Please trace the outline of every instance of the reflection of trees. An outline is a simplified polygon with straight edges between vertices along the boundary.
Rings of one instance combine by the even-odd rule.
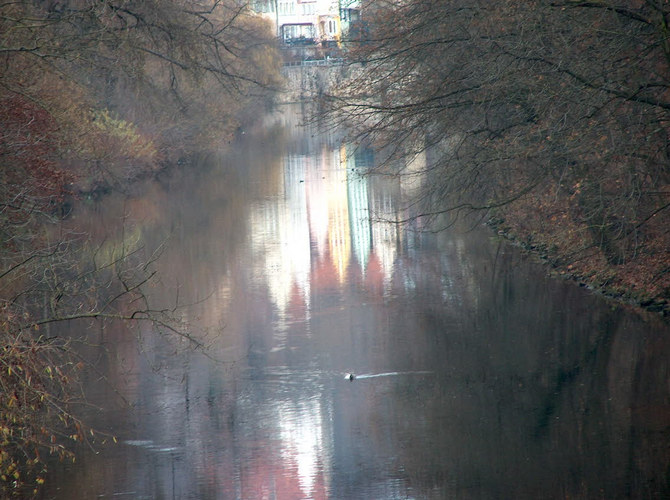
[[[379,356],[394,367],[441,366],[435,377],[425,380],[397,379],[387,389],[394,400],[394,414],[385,411],[383,400],[371,405],[363,419],[380,425],[380,435],[372,434],[375,449],[385,450],[391,441],[400,445],[386,451],[402,467],[413,487],[425,492],[436,488],[452,497],[488,496],[552,497],[558,490],[569,496],[591,498],[598,495],[644,497],[646,492],[667,493],[667,487],[662,483],[668,458],[661,422],[667,413],[667,359],[668,345],[662,324],[646,324],[620,310],[611,310],[569,285],[548,289],[542,270],[520,264],[521,256],[507,248],[498,254],[479,234],[464,236],[452,235],[440,237],[435,248],[426,236],[424,257],[417,261],[405,256],[404,267],[413,284],[403,301],[392,301],[388,350]],[[395,283],[405,288],[406,279]],[[389,441],[387,431],[396,434]]]
[[[3,492],[22,491],[25,482],[43,483],[41,455],[50,453],[65,458],[71,456],[71,444],[89,439],[90,435],[79,415],[86,396],[79,390],[81,372],[89,363],[71,344],[78,339],[80,330],[111,322],[147,323],[167,338],[173,334],[198,346],[200,342],[189,335],[181,320],[178,301],[164,307],[156,307],[147,293],[156,276],[155,265],[161,249],[150,251],[142,247],[137,233],[130,231],[100,243],[85,240],[73,232],[68,232],[63,225],[42,231],[31,225],[36,232],[31,247],[4,259],[7,268],[0,278],[0,301],[4,315],[0,331],[3,341],[0,363],[1,412],[0,425],[3,452],[0,456]]]

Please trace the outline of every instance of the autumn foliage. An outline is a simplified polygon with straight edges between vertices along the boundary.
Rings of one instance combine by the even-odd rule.
[[[77,393],[71,386],[76,379],[78,370],[83,364],[76,365],[67,359],[65,344],[57,345],[61,341],[40,336],[36,340],[32,334],[14,335],[9,326],[13,318],[9,317],[0,327],[0,331],[6,344],[0,347],[0,368],[3,372],[0,381],[0,490],[7,494],[22,496],[30,493],[29,485],[33,485],[33,493],[38,492],[35,488],[44,482],[45,469],[43,459],[45,455],[56,455],[62,459],[74,459],[74,454],[66,442],[81,442],[94,434],[89,429],[90,436],[86,436],[83,424],[71,411]],[[26,420],[27,413],[33,416]]]
[[[0,156],[3,166],[1,174],[3,214],[7,224],[19,224],[26,221],[36,211],[47,211],[55,208],[58,203],[62,202],[72,178],[66,170],[60,167],[57,160],[58,142],[56,131],[57,127],[52,116],[42,108],[21,95],[0,96],[0,120],[3,126],[0,132]],[[11,241],[10,234],[4,234],[3,242]],[[8,229],[5,224],[2,229]]]

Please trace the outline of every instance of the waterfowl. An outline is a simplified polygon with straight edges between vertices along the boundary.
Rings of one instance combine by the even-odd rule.
[[[355,379],[355,375],[352,373],[346,373],[344,378],[351,381]]]

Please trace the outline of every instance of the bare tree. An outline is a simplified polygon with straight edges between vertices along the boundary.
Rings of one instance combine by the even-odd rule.
[[[206,143],[215,139],[227,140],[234,131],[243,106],[263,96],[278,83],[278,58],[274,58],[274,38],[267,23],[244,5],[233,1],[103,1],[74,0],[58,2],[10,2],[0,5],[0,91],[26,96],[41,105],[56,117],[63,132],[70,140],[86,135],[86,131],[95,128],[87,114],[91,109],[114,112],[121,119],[136,125],[149,137],[159,140],[164,149],[174,148],[174,144]],[[101,141],[89,137],[85,147],[63,149],[96,160],[90,151]]]
[[[519,206],[537,218],[529,232],[537,234],[546,230],[547,220],[554,216],[580,237],[555,239],[599,252],[612,266],[627,262],[648,251],[652,259],[663,260],[668,240],[667,211],[670,206],[668,154],[669,80],[667,25],[670,8],[664,2],[648,1],[538,1],[417,0],[405,2],[370,2],[366,10],[370,27],[368,40],[355,44],[349,55],[361,65],[358,77],[333,93],[329,104],[338,115],[358,124],[358,137],[371,139],[388,152],[388,162],[405,167],[418,154],[425,154],[424,186],[415,202],[415,215],[431,217],[464,209],[477,209],[510,221]],[[655,266],[656,280],[668,270]]]

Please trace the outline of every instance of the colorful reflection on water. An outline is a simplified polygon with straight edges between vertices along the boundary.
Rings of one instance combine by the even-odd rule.
[[[142,198],[110,199],[77,222],[103,230],[132,232],[149,250],[167,242],[160,264],[162,281],[153,298],[169,305],[178,289],[181,302],[195,304],[183,313],[209,346],[208,355],[189,352],[146,331],[111,329],[87,333],[103,349],[93,350],[99,375],[86,379],[91,401],[105,410],[88,414],[96,427],[119,437],[119,444],[84,451],[76,464],[55,465],[43,498],[399,499],[412,498],[652,498],[667,495],[670,341],[668,325],[652,317],[643,318],[571,284],[548,279],[540,266],[482,230],[423,233],[384,221],[403,213],[403,194],[421,182],[366,176],[374,156],[369,149],[341,143],[334,135],[292,127],[288,111],[284,120],[250,135],[232,157],[204,162],[196,169],[156,184]]]

